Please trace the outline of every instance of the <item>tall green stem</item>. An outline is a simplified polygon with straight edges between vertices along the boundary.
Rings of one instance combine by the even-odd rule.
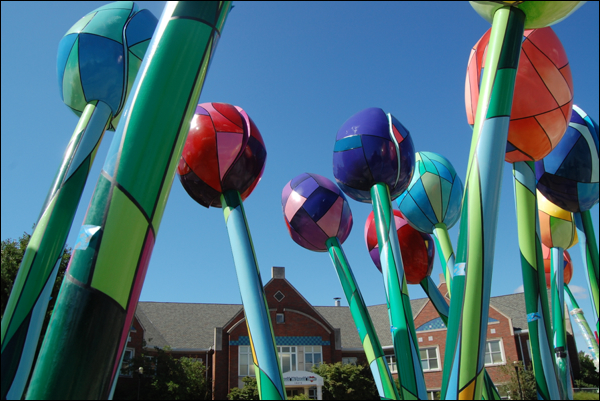
[[[60,166],[46,199],[39,218],[24,255],[2,320],[2,368],[1,391],[2,399],[21,399],[34,362],[34,355],[38,344],[52,289],[56,279],[66,241],[93,162],[104,133],[112,116],[111,109],[105,103],[95,101],[86,105],[67,148]]]
[[[551,326],[545,279],[545,275],[541,245],[537,203],[535,162],[518,162],[513,164],[514,185],[520,255],[531,352],[533,369],[535,376],[538,399],[543,400],[558,399],[560,396],[557,377],[553,360]]]
[[[557,370],[559,386],[561,393],[561,399],[573,399],[570,377],[570,371],[566,341],[566,333],[564,309],[565,309],[564,296],[564,259],[563,255],[564,251],[562,248],[553,247],[551,250],[551,289],[552,311],[553,341],[555,356],[555,361]]]
[[[377,233],[381,263],[391,328],[392,340],[396,358],[403,400],[419,399],[425,399],[427,396],[414,324],[406,280],[400,250],[388,185],[377,183],[371,189],[371,196]]]
[[[509,6],[498,10],[494,15],[475,122],[463,202],[463,219],[468,221],[467,229],[460,231],[457,256],[457,265],[464,263],[466,274],[464,299],[454,297],[450,309],[461,308],[461,313],[451,313],[449,325],[449,336],[455,336],[446,348],[446,363],[451,363],[447,386],[443,386],[445,399],[481,399],[485,349],[497,224],[502,173],[514,87],[524,29],[525,14],[520,10]]]
[[[88,247],[74,250],[26,395],[26,399],[69,399],[108,398],[113,383],[117,376],[122,352],[126,342],[175,172],[213,52],[230,7],[230,2],[173,2],[166,5],[130,93],[87,212],[81,235],[89,240]]]
[[[326,244],[332,261],[341,284],[360,338],[381,399],[389,399],[398,400],[402,399],[399,394],[394,384],[394,381],[387,363],[378,337],[357,283],[354,277],[353,273],[337,237],[332,237],[327,240]]]

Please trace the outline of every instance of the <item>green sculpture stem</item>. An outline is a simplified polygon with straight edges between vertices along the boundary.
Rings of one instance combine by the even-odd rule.
[[[446,224],[442,223],[438,223],[434,227],[433,233],[436,246],[444,274],[449,296],[451,296],[451,284],[453,280],[453,275],[455,266],[455,257],[453,248]]]
[[[499,196],[514,87],[524,29],[525,14],[515,7],[505,7],[497,10],[494,15],[474,127],[462,208],[462,219],[468,221],[467,229],[460,231],[457,256],[457,267],[464,268],[466,273],[464,294],[454,294],[451,309],[460,308],[460,313],[451,312],[448,333],[451,342],[447,343],[445,363],[449,365],[450,372],[442,396],[446,399],[481,399],[484,367],[484,359],[495,246],[495,238],[498,219]]]
[[[559,387],[554,364],[552,340],[551,321],[549,310],[543,258],[541,244],[537,202],[535,162],[518,162],[513,164],[513,168],[518,234],[525,300],[533,368],[539,400],[554,400],[560,397]]]
[[[1,351],[2,365],[1,393],[2,399],[21,399],[34,362],[34,355],[38,344],[52,289],[57,275],[66,241],[91,168],[98,148],[112,115],[111,109],[105,103],[94,101],[87,104],[82,113],[65,153],[61,164],[45,201],[39,218],[24,255],[8,301],[2,321]]]
[[[376,228],[389,317],[390,321],[392,338],[396,359],[403,400],[426,399],[427,395],[423,374],[408,291],[400,250],[389,191],[387,184],[377,183],[370,189]]]
[[[578,232],[582,257],[586,265],[588,283],[588,287],[593,299],[593,304],[596,320],[596,332],[600,332],[599,323],[600,323],[599,316],[599,285],[600,281],[599,274],[599,254],[593,225],[590,210],[583,212],[574,214],[576,225]]]
[[[592,354],[593,357],[597,362],[600,355],[598,344],[595,339],[591,329],[585,317],[583,312],[580,308],[568,285],[564,284],[564,289],[570,300],[572,308],[570,314],[574,317],[575,321],[579,326],[582,334],[586,342],[588,349]]]
[[[378,391],[381,399],[398,400],[402,399],[399,394],[394,384],[394,381],[385,358],[384,353],[367,308],[362,296],[356,280],[339,241],[338,237],[332,237],[327,240],[326,244],[332,261],[339,279],[347,301],[362,344],[372,373],[377,385]]]
[[[166,5],[130,93],[87,212],[81,234],[89,233],[87,248],[74,250],[26,395],[26,399],[107,399],[117,377],[121,356],[131,325],[170,189],[213,52],[230,8],[230,2],[173,2]]]
[[[566,341],[566,331],[564,309],[565,309],[564,296],[564,249],[557,247],[551,247],[551,292],[552,312],[553,342],[555,354],[555,361],[557,370],[559,387],[561,394],[561,399],[573,400],[572,388],[570,378],[570,371],[567,346]]]

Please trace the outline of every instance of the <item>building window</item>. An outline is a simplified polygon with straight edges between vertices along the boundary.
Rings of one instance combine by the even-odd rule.
[[[283,373],[290,371],[297,371],[297,347],[293,346],[278,346],[277,349],[279,355],[280,365]]]
[[[429,348],[424,348],[420,349],[420,355],[423,371],[435,371],[440,369],[439,359],[438,356],[437,347],[433,347]]]
[[[322,359],[322,346],[304,346],[304,370],[310,372],[313,366],[317,366],[321,364],[323,360]]]
[[[276,316],[276,323],[279,324],[285,323],[285,317],[284,313],[277,313]]]
[[[504,359],[502,343],[502,339],[496,339],[494,340],[489,340],[486,342],[485,361],[485,366],[492,365],[498,365],[504,363]]]
[[[126,348],[126,349],[123,356],[120,373],[121,376],[132,377],[131,367],[133,359],[135,355],[135,350],[132,348]]]
[[[239,346],[239,359],[238,376],[244,376],[242,377],[250,376],[255,377],[255,368],[254,370],[251,348],[250,346]]]
[[[357,366],[357,357],[343,357],[342,360],[342,364],[344,365],[349,364]]]
[[[387,362],[390,373],[397,373],[397,368],[396,359],[394,355],[386,355],[385,357]]]

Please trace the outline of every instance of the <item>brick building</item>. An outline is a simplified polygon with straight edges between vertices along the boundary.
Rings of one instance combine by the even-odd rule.
[[[241,305],[140,302],[137,309],[125,358],[142,354],[151,355],[155,347],[170,347],[174,356],[185,356],[202,359],[208,368],[207,377],[212,380],[213,399],[225,399],[230,388],[242,386],[242,377],[252,375],[249,340]],[[310,371],[313,364],[322,362],[368,363],[348,306],[312,306],[285,278],[285,267],[272,267],[272,278],[264,287],[273,325],[281,366],[284,373],[290,371]],[[513,361],[523,360],[530,368],[530,359],[526,315],[523,293],[491,298],[486,349],[486,368],[494,382],[499,385],[506,381],[500,370],[501,366]],[[442,371],[445,348],[446,328],[430,301],[426,299],[411,300],[411,304],[428,392],[432,398],[441,389]],[[392,372],[397,375],[386,304],[367,307],[372,319]],[[570,324],[567,319],[570,355],[577,355]],[[118,386],[138,386],[134,378],[121,376]],[[441,294],[448,294],[442,275],[439,287]],[[311,388],[309,395],[316,398],[316,389]],[[579,363],[576,357],[571,359],[572,363]]]

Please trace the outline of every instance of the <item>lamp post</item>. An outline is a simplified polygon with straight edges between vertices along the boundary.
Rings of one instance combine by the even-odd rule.
[[[523,399],[523,395],[520,381],[519,372],[519,363],[516,361],[513,362],[513,363],[516,373],[519,390],[520,397],[521,401]]]
[[[144,371],[143,367],[139,367],[138,370],[138,391],[137,398],[139,401],[140,397],[140,386],[141,378],[143,375]]]

